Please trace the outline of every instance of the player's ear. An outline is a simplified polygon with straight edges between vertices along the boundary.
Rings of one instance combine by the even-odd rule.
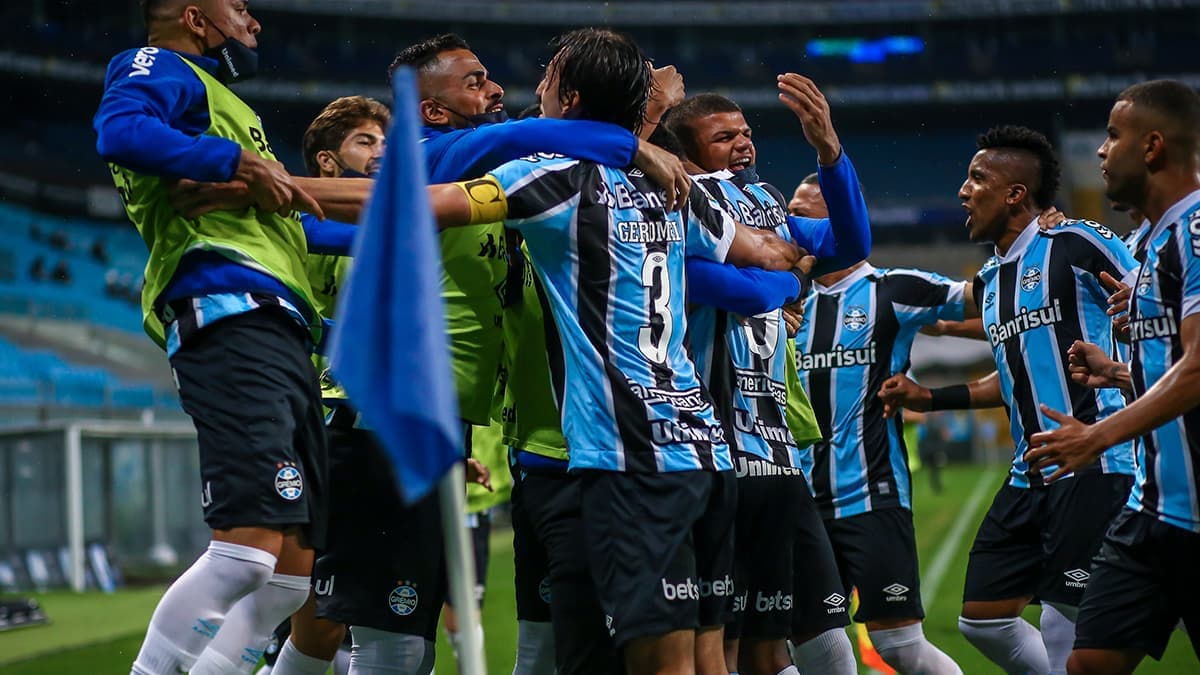
[[[179,19],[183,27],[187,32],[200,39],[204,39],[206,28],[211,24],[199,7],[194,5],[189,5],[183,9]]]
[[[449,124],[449,119],[447,111],[436,100],[429,98],[420,100],[419,109],[424,124],[431,126],[440,126]]]
[[[1152,165],[1158,164],[1165,160],[1166,156],[1165,138],[1161,131],[1155,130],[1151,130],[1144,136],[1145,152],[1145,164]]]
[[[1011,185],[1010,184],[1009,193],[1006,199],[1006,203],[1011,204],[1017,204],[1029,192],[1026,185],[1019,183],[1015,183]]]
[[[580,98],[577,91],[571,91],[560,97],[560,104],[562,111],[563,117],[569,117],[572,111],[578,109],[580,102]]]
[[[315,158],[319,168],[323,174],[339,175],[340,171],[338,169],[340,168],[333,156],[333,153],[327,150],[322,150],[316,154]]]

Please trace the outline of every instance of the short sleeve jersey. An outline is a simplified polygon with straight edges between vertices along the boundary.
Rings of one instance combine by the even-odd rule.
[[[1114,353],[1111,319],[1107,314],[1109,293],[1098,279],[1103,271],[1120,280],[1138,266],[1120,238],[1103,226],[1089,221],[1070,221],[1051,231],[1041,231],[1033,220],[1004,255],[988,259],[975,279],[973,289],[1000,378],[1002,396],[1009,413],[1011,432],[1015,445],[1009,483],[1016,487],[1041,486],[1056,466],[1033,471],[1023,459],[1032,434],[1058,426],[1038,408],[1043,404],[1088,423],[1104,419],[1125,405],[1117,389],[1092,389],[1075,383],[1069,376],[1067,352],[1076,339],[1096,344],[1109,353]],[[1132,474],[1132,445],[1124,442],[1106,451],[1099,460],[1081,471]]]
[[[680,211],[665,213],[661,194],[638,169],[621,170],[553,155],[537,155],[507,163],[491,173],[502,186],[508,201],[507,226],[520,230],[549,301],[562,344],[563,376],[557,383],[571,468],[648,473],[696,470],[729,470],[731,464],[724,431],[685,347],[685,257],[692,255],[723,262],[736,231],[733,222],[704,198],[692,198]]]

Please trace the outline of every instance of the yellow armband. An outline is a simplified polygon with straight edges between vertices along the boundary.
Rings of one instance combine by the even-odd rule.
[[[498,180],[490,174],[481,178],[468,181],[463,181],[452,183],[464,192],[470,205],[470,224],[475,225],[491,223],[502,221],[508,216],[508,206],[504,191]]]

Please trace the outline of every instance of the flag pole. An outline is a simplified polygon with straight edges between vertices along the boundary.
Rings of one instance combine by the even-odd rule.
[[[479,629],[480,618],[474,595],[476,584],[474,554],[465,522],[465,473],[463,463],[457,462],[439,482],[438,489],[447,568],[450,601],[456,613],[459,630],[458,662],[460,675],[487,675]]]

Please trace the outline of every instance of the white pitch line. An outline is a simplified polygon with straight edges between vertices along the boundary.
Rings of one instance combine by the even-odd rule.
[[[988,487],[994,484],[994,475],[989,469],[979,477],[968,499],[936,553],[934,558],[927,571],[922,577],[922,602],[927,609],[935,603],[940,586],[966,532],[967,528],[972,522],[984,498],[988,493]]]

